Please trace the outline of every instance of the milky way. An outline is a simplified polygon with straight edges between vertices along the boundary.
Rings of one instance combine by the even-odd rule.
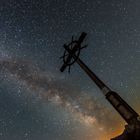
[[[45,101],[45,102],[49,101],[55,103],[55,104],[66,108],[73,113],[75,113],[79,119],[79,120],[89,124],[90,125],[96,125],[100,124],[103,127],[107,127],[107,123],[105,124],[105,120],[104,121],[105,116],[109,113],[107,109],[103,108],[100,104],[95,101],[94,98],[88,95],[82,95],[82,93],[78,92],[79,93],[74,92],[74,93],[70,90],[69,90],[71,87],[63,83],[63,86],[61,85],[62,83],[59,81],[54,80],[52,76],[50,75],[46,75],[42,73],[39,70],[32,66],[32,64],[25,61],[13,60],[9,59],[11,60],[4,60],[0,61],[0,65],[2,73],[3,72],[8,72],[12,74],[16,78],[22,82],[27,86],[27,89],[32,90],[32,91],[37,93],[41,100]],[[110,124],[115,122],[112,117],[107,117],[106,122],[109,122]]]

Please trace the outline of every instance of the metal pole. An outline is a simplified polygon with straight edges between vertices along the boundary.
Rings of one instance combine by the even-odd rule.
[[[103,93],[105,95],[112,90],[102,82],[95,74],[95,73],[92,72],[85,64],[79,57],[76,62],[80,65],[80,66],[88,75],[96,84],[100,89]],[[72,56],[75,57],[77,56]]]
[[[115,92],[113,91],[100,80],[86,65],[79,57],[76,62],[80,65],[80,66],[87,74],[95,83],[100,89],[105,96],[106,98],[112,105],[116,110],[128,124],[132,123],[137,120],[137,119],[139,116],[123,99]],[[76,58],[75,54],[74,56],[73,54],[73,58]]]

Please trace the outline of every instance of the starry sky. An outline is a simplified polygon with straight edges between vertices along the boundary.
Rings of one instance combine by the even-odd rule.
[[[108,140],[122,132],[125,123],[122,119],[106,100],[101,92],[76,63],[72,66],[70,75],[66,70],[63,74],[59,70],[62,64],[60,58],[63,54],[64,49],[62,44],[71,42],[71,36],[74,35],[74,39],[78,39],[82,31],[87,32],[87,36],[83,44],[88,44],[87,48],[82,50],[80,57],[108,86],[117,92],[140,114],[140,97],[139,93],[140,89],[139,85],[140,79],[140,46],[140,4],[139,0],[131,1],[133,0],[1,0],[0,3],[0,139],[3,140]]]

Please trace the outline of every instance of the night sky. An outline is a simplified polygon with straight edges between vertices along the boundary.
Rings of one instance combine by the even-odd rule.
[[[140,114],[140,97],[139,93],[140,89],[139,85],[140,79],[140,16],[140,0],[133,0],[0,0],[0,139],[3,140],[107,140],[121,133],[124,127],[125,122],[105,99],[101,92],[91,80],[76,63],[72,66],[70,75],[66,70],[63,74],[59,70],[63,62],[60,59],[64,52],[63,43],[70,43],[72,34],[77,40],[82,31],[87,32],[87,36],[82,45],[88,44],[87,48],[82,50],[80,57],[107,85],[117,92]]]

